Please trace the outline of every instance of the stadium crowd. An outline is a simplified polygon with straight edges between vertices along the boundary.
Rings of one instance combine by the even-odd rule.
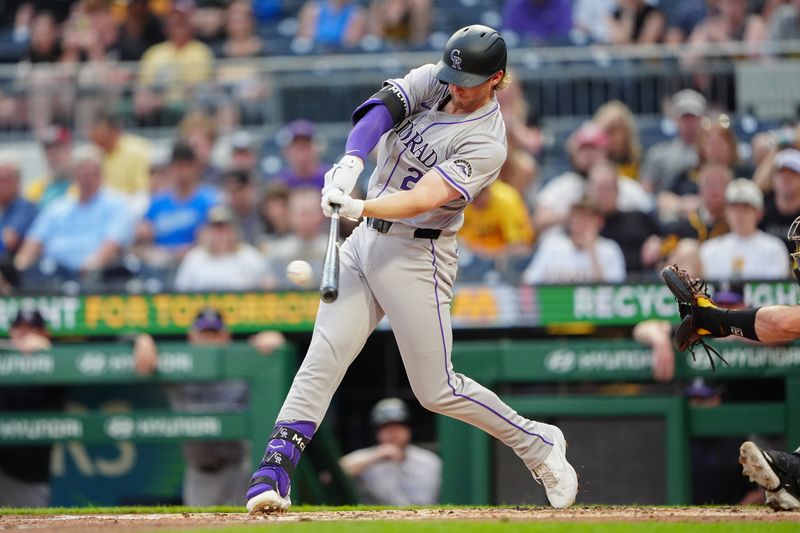
[[[290,287],[284,268],[293,259],[306,259],[318,274],[326,242],[318,192],[334,154],[315,123],[300,118],[283,125],[273,141],[280,149],[280,163],[266,165],[262,145],[246,127],[261,122],[270,87],[251,61],[277,54],[436,48],[435,31],[454,22],[454,15],[495,19],[510,44],[521,45],[687,43],[685,62],[693,61],[692,48],[713,42],[769,43],[800,36],[800,2],[728,0],[646,2],[642,0],[510,0],[477,6],[467,1],[434,3],[425,0],[319,1],[66,0],[57,2],[5,1],[0,22],[0,58],[16,67],[18,81],[0,86],[0,125],[29,132],[39,142],[47,168],[43,176],[23,176],[24,161],[9,151],[0,152],[0,214],[3,289],[97,290],[112,287],[134,292],[162,290],[246,290]],[[697,76],[692,87],[676,91],[665,103],[658,140],[639,138],[637,117],[622,100],[609,101],[569,135],[562,149],[563,172],[543,173],[539,160],[545,140],[519,79],[498,95],[507,125],[509,153],[499,179],[468,207],[461,238],[460,279],[481,282],[567,283],[654,280],[661,265],[676,262],[711,279],[785,278],[790,271],[780,246],[790,222],[800,213],[800,142],[795,125],[768,131],[743,130],[723,102],[716,101],[709,81]],[[156,126],[174,131],[167,144],[131,133]]]

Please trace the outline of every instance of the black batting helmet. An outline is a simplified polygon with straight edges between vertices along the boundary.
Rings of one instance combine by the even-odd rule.
[[[443,58],[434,68],[434,74],[436,78],[443,82],[469,88],[479,85],[487,80],[495,73],[506,68],[507,52],[505,41],[497,31],[487,26],[481,25],[470,25],[455,32],[448,41],[444,49]]]

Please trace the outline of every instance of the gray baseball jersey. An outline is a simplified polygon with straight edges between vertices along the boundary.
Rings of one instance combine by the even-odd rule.
[[[495,179],[506,156],[505,131],[497,102],[493,95],[487,104],[469,115],[451,115],[440,111],[449,96],[447,86],[437,81],[431,73],[432,65],[425,65],[401,79],[389,80],[394,105],[401,101],[405,112],[394,128],[382,136],[378,146],[378,166],[370,181],[369,198],[411,188],[431,168],[462,194],[456,200],[412,219],[396,221],[384,234],[362,223],[340,247],[339,297],[334,302],[320,304],[310,346],[279,414],[278,421],[311,421],[319,425],[345,372],[385,314],[392,326],[413,392],[424,407],[477,426],[511,447],[530,469],[542,463],[553,448],[554,427],[526,419],[502,402],[495,394],[469,378],[454,371],[450,358],[452,343],[450,305],[457,268],[456,230],[461,226],[464,206],[480,191]],[[415,228],[443,229],[438,239],[414,238]]]
[[[438,110],[448,95],[448,85],[442,83],[432,75],[433,64],[428,64],[411,71],[403,78],[388,80],[385,84],[393,89],[403,102],[407,117],[381,138],[377,147],[377,166],[370,179],[367,198],[373,198],[397,191],[411,189],[429,170],[434,169],[453,187],[461,193],[460,197],[443,206],[402,222],[414,227],[439,229],[455,232],[463,225],[463,210],[473,197],[496,178],[505,159],[507,150],[505,127],[497,100],[494,96],[481,108],[468,115],[452,115]]]

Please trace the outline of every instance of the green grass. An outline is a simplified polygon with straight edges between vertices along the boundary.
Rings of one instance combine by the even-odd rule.
[[[59,507],[37,508],[6,508],[0,507],[0,515],[46,516],[55,515],[123,514],[158,514],[181,513],[245,513],[245,506],[224,506],[202,507],[174,506],[132,506],[98,507],[90,506],[86,507]],[[350,511],[384,510],[391,509],[410,509],[410,507],[374,506],[324,506],[296,505],[291,508],[292,512]],[[457,506],[439,506],[436,508],[462,508]]]
[[[799,525],[795,523],[585,523],[527,522],[506,521],[502,522],[456,521],[427,522],[391,521],[374,521],[372,522],[330,522],[276,523],[222,527],[179,529],[171,530],[175,533],[311,533],[502,533],[713,533],[796,533]],[[159,533],[166,533],[170,530],[159,529]]]

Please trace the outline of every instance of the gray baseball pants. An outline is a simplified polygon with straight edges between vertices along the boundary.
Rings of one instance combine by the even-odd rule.
[[[385,314],[391,324],[413,392],[424,408],[460,420],[482,429],[512,448],[530,470],[544,461],[553,447],[550,426],[523,418],[499,399],[497,395],[466,376],[454,372],[450,359],[452,338],[449,309],[457,266],[456,240],[454,235],[443,235],[435,240],[413,238],[413,228],[396,223],[383,235],[362,223],[341,246],[339,296],[333,303],[320,305],[310,346],[278,417],[278,421],[299,420],[321,423],[332,397],[349,366],[362,349],[368,337]]]

